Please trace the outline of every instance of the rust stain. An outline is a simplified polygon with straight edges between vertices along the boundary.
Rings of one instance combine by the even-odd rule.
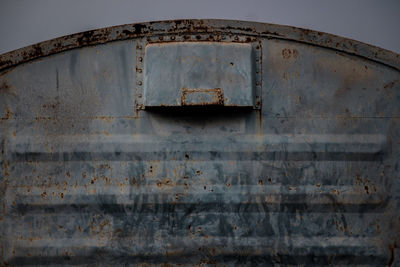
[[[397,247],[397,242],[395,241],[394,243],[389,245],[390,256],[389,261],[388,260],[387,266],[392,266],[394,262],[395,256],[395,250]]]
[[[379,235],[381,233],[381,229],[379,224],[377,224],[377,229],[376,230]]]
[[[220,88],[207,89],[197,88],[192,89],[186,88],[182,88],[181,101],[182,106],[213,105],[224,105],[224,97],[223,90]],[[191,96],[195,97],[195,101],[192,101],[188,98]]]
[[[384,84],[383,88],[385,93],[387,94],[389,99],[392,99],[394,97],[395,91],[394,89],[393,91],[393,89],[398,81],[399,80],[394,80],[394,81]]]
[[[12,85],[11,85],[6,81],[4,81],[4,82],[0,84],[0,95],[3,94],[7,94],[15,96],[17,95],[16,91],[14,90],[13,89]]]
[[[101,117],[97,117],[100,119],[106,121],[106,123],[111,123],[111,121],[112,121],[116,118],[112,116],[99,116]]]
[[[370,194],[369,189],[369,188],[366,184],[364,187],[367,194]]]
[[[7,106],[5,110],[4,118],[3,116],[1,119],[2,120],[11,120],[9,119],[13,118],[14,114],[10,109],[8,106]]]
[[[396,81],[393,81],[389,83],[384,84],[384,89],[390,89],[394,87],[398,80],[394,80]]]
[[[282,56],[284,59],[288,59],[292,58],[295,59],[297,58],[299,54],[298,50],[294,49],[290,49],[286,48],[282,50]]]
[[[3,163],[3,174],[5,178],[8,177],[8,161],[5,157],[5,154],[6,146],[4,138],[2,141],[1,152],[1,156]],[[7,178],[5,182],[7,183]]]
[[[162,180],[157,182],[157,186],[160,188],[164,186],[166,186],[170,187],[174,186],[173,181],[168,178],[166,178]]]

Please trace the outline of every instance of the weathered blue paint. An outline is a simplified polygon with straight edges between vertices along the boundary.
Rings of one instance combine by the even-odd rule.
[[[44,52],[45,57],[22,62],[17,57],[33,47],[0,56],[4,68],[0,74],[0,136],[1,142],[0,187],[0,257],[4,265],[134,265],[138,264],[205,265],[348,265],[399,266],[398,248],[400,225],[400,81],[398,55],[339,37],[307,31],[301,39],[300,30],[281,26],[240,22],[197,20],[130,25],[101,30],[114,36],[104,40],[98,31],[95,40],[83,34],[62,39],[64,46],[55,54]],[[180,66],[167,63],[179,56],[177,50],[190,57],[192,49],[201,59],[207,59],[213,72],[203,77],[190,76],[192,63]],[[137,33],[118,37],[117,31],[137,29]],[[69,42],[82,37],[79,50]],[[164,54],[166,47],[177,49],[173,54]],[[54,40],[47,44],[50,52],[52,45],[62,41]],[[212,54],[217,49],[233,52]],[[152,103],[161,109],[146,109]],[[223,93],[223,102],[214,103]],[[200,73],[205,65],[201,65],[194,73]]]

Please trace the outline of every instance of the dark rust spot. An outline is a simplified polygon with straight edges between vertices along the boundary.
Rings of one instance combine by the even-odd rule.
[[[389,245],[390,256],[389,260],[387,264],[387,266],[392,266],[394,262],[395,256],[395,250],[397,247],[397,242],[395,241],[394,243]]]
[[[384,84],[384,89],[389,89],[393,88],[397,81],[396,79],[395,81],[393,81],[389,83]]]
[[[367,185],[364,187],[367,194],[369,194],[369,187]]]

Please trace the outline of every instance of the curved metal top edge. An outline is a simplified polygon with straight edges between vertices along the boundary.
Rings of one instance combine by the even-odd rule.
[[[202,33],[219,34],[226,33],[234,35],[238,34],[268,38],[275,38],[295,41],[328,48],[366,58],[392,67],[400,71],[400,55],[391,51],[357,41],[326,33],[305,29],[288,26],[256,22],[212,19],[188,19],[182,20],[158,21],[123,25],[103,28],[69,35],[53,39],[22,48],[0,55],[0,71],[7,69],[28,61],[72,49],[115,41],[160,34],[191,34]]]

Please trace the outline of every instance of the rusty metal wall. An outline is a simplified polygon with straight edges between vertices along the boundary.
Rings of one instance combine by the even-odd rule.
[[[400,227],[400,55],[332,35],[276,25],[216,20],[190,20],[127,25],[99,30],[56,39],[0,56],[0,137],[1,141],[0,188],[0,257],[3,265],[232,265],[323,265],[400,266],[398,251]],[[207,44],[222,49],[218,64],[222,64],[212,82],[204,76],[186,80],[179,74],[194,75],[180,57],[190,60],[190,50],[174,50],[180,63],[173,63],[161,50],[172,45],[194,47],[193,54],[214,57],[200,50]],[[240,86],[231,92],[227,89],[238,76],[252,92],[241,99]],[[179,92],[165,94],[174,85],[179,89],[194,80],[193,86],[217,86],[213,88],[202,88],[197,96],[195,88],[182,88],[182,104]],[[241,61],[243,50],[228,50],[240,43],[252,51]],[[217,65],[202,61],[199,55],[196,71]],[[219,101],[202,103],[199,99],[216,96]],[[193,93],[189,106],[185,106],[187,90]],[[163,73],[164,68],[171,74],[161,79],[153,73]],[[161,49],[151,57],[149,47]],[[172,96],[178,99],[166,105]],[[157,101],[150,102],[149,97],[156,97]]]

